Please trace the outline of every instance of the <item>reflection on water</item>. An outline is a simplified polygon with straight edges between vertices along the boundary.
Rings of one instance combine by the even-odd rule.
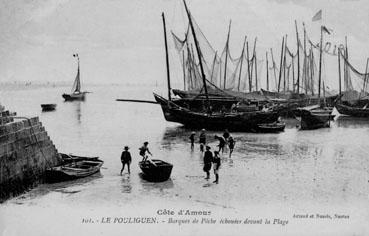
[[[342,116],[338,116],[335,122],[337,126],[337,127],[348,128],[368,128],[369,126],[369,118],[361,117]]]
[[[167,194],[167,190],[172,189],[174,186],[174,184],[171,178],[163,182],[152,182],[145,180],[144,174],[143,173],[139,173],[140,183],[142,186],[142,191],[144,194],[151,193],[163,195]]]
[[[75,112],[78,123],[79,124],[81,124],[81,116],[82,118],[81,105],[82,101],[74,101],[72,102],[71,102],[75,108]]]
[[[130,175],[128,174],[124,174],[122,178],[121,184],[122,188],[122,193],[131,193],[132,189],[132,185],[130,179]]]

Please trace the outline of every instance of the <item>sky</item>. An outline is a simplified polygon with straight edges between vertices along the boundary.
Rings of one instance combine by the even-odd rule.
[[[29,81],[54,82],[66,81],[72,84],[76,73],[77,62],[72,55],[78,53],[81,59],[81,78],[83,83],[118,84],[133,83],[144,84],[165,83],[166,75],[162,20],[161,13],[165,12],[168,29],[182,37],[187,26],[187,20],[182,0],[130,0],[81,0],[77,1],[63,0],[18,0],[10,1],[0,0],[0,82]],[[333,34],[325,39],[338,44],[343,42],[347,34],[351,60],[360,70],[364,70],[366,59],[369,55],[369,47],[367,43],[369,36],[369,4],[364,0],[187,0],[188,7],[207,38],[216,50],[220,50],[224,47],[229,21],[232,20],[230,44],[231,54],[240,54],[244,36],[247,35],[249,39],[258,38],[257,50],[264,54],[271,46],[278,56],[282,36],[288,33],[290,49],[295,50],[296,43],[294,21],[298,22],[300,34],[302,34],[301,22],[305,22],[309,37],[317,42],[320,22],[311,22],[312,16],[322,8],[323,12],[322,23],[333,30]],[[171,75],[173,81],[180,83],[182,73],[173,43],[168,32]]]

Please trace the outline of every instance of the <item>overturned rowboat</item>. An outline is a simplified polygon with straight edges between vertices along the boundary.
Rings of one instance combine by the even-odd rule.
[[[143,173],[143,176],[146,180],[154,182],[160,182],[168,180],[170,177],[173,166],[173,165],[167,162],[161,160],[155,159],[150,159],[152,160],[148,160],[139,162],[139,166]]]

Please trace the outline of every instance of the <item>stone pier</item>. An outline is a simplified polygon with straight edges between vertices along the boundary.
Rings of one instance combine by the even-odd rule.
[[[0,203],[8,198],[19,194],[43,180],[43,174],[47,168],[60,164],[61,161],[56,148],[51,140],[42,124],[37,117],[29,118],[24,118],[18,117],[8,111],[3,111],[0,111]]]

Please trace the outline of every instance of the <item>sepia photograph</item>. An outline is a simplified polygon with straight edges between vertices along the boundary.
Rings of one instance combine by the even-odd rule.
[[[369,2],[365,0],[81,0],[0,0],[0,236],[132,235],[171,236],[204,235],[225,236],[244,235],[369,236],[369,134]]]

